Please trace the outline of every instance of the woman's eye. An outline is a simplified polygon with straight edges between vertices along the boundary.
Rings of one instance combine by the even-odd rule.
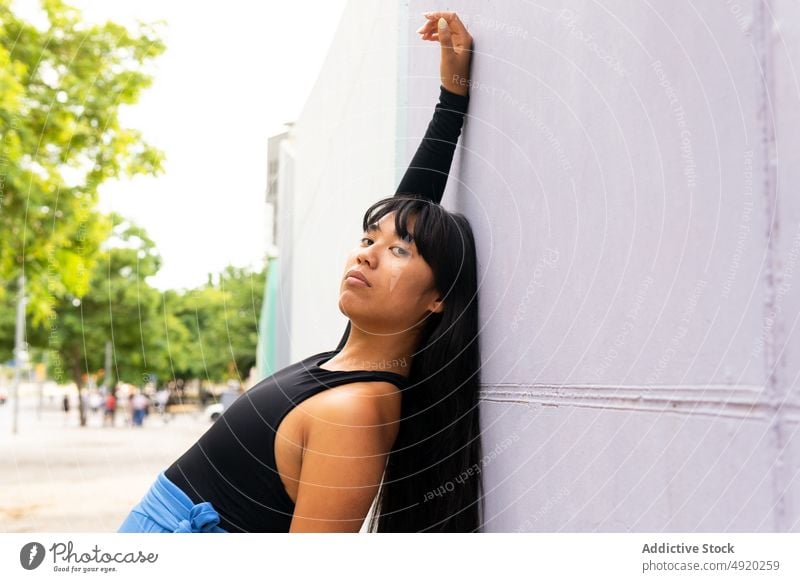
[[[410,254],[406,249],[400,246],[392,246],[389,250],[396,250],[400,252],[394,253],[398,256],[406,256]],[[371,239],[365,237],[360,240],[362,245],[364,244],[368,245],[373,242]]]

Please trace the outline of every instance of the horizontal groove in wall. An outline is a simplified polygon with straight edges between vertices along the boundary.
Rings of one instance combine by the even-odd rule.
[[[556,407],[572,407],[669,413],[762,420],[772,419],[779,407],[786,422],[800,422],[800,402],[769,402],[764,386],[748,385],[691,385],[669,386],[549,385],[500,384],[482,387],[478,397],[483,401]]]

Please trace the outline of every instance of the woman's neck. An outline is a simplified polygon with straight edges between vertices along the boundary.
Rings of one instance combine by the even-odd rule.
[[[324,364],[323,369],[334,371],[363,370],[371,370],[391,372],[408,377],[410,373],[411,364],[416,346],[416,335],[412,332],[403,334],[377,335],[364,332],[352,325],[346,343],[338,353]]]

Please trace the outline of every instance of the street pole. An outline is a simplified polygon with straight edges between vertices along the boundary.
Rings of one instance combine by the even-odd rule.
[[[15,338],[15,347],[14,351],[15,359],[15,375],[13,389],[14,406],[12,420],[12,434],[17,434],[18,430],[19,398],[19,391],[22,374],[22,368],[27,360],[27,352],[25,344],[25,277],[24,274],[19,277],[19,292],[18,296]]]
[[[107,340],[106,344],[105,359],[104,378],[103,385],[106,389],[106,395],[111,389],[110,374],[111,370],[112,360],[112,344],[110,340]]]
[[[38,397],[37,418],[40,421],[43,407],[43,401],[44,383],[47,377],[47,369],[49,361],[49,350],[45,350],[43,358],[43,367],[44,369],[42,377],[38,378],[37,379],[39,398]]]

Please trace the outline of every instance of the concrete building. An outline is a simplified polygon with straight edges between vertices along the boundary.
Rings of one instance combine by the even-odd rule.
[[[619,2],[486,2],[463,0],[457,9],[476,41],[470,107],[443,204],[468,215],[476,232],[481,273],[484,480],[488,494],[486,531],[800,531],[800,335],[797,331],[800,298],[794,278],[800,255],[800,102],[800,85],[790,56],[800,54],[800,7],[789,0],[650,5]],[[393,191],[430,118],[438,91],[439,48],[415,37],[422,13],[445,5],[413,0],[397,3],[351,1],[312,95],[282,147],[278,209],[281,258],[279,366],[335,346],[347,322],[336,307],[345,254],[358,240],[361,214],[369,203]]]
[[[315,353],[335,347],[348,321],[338,310],[338,292],[347,254],[360,240],[362,214],[371,202],[394,192],[399,170],[398,157],[402,157],[398,135],[404,135],[405,87],[398,72],[402,53],[399,49],[403,5],[361,1],[348,3],[318,79],[301,113],[281,145],[278,185],[278,246],[280,250],[280,291],[277,302],[277,326],[276,364],[279,368]],[[431,113],[435,101],[428,106]]]
[[[276,325],[280,267],[279,250],[277,244],[277,237],[279,232],[277,212],[281,153],[281,144],[288,138],[289,130],[294,123],[285,124],[287,129],[268,138],[268,166],[264,216],[265,230],[264,247],[266,251],[266,269],[267,273],[264,296],[259,322],[259,338],[256,354],[256,378],[260,379],[268,376],[277,371],[277,347],[286,341],[285,337],[279,337],[279,330]]]

